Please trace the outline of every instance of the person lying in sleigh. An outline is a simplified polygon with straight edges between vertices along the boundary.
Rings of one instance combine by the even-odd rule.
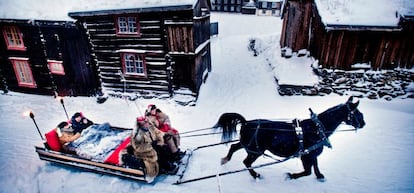
[[[76,112],[72,117],[70,121],[63,121],[58,124],[56,128],[56,132],[58,136],[59,140],[59,142],[62,146],[63,152],[70,153],[74,154],[76,150],[75,151],[75,147],[71,146],[71,143],[76,140],[80,138],[81,136],[82,131],[92,125],[94,123],[82,115],[82,113],[78,112]]]

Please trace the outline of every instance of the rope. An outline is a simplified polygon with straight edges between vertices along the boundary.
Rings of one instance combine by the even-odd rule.
[[[222,134],[222,132],[214,132],[210,133],[199,134],[189,135],[183,135],[185,136],[180,135],[181,138],[192,137],[196,137],[210,135]]]
[[[184,132],[180,133],[181,138],[192,137],[197,137],[202,136],[213,135],[222,134],[222,132],[215,132],[199,134],[187,135],[182,136],[184,135],[182,134],[192,133],[197,131],[195,130],[193,131]],[[295,130],[285,129],[267,128],[265,128],[261,127],[260,129],[265,130],[271,130],[278,131],[291,132]],[[359,129],[344,129],[340,130],[336,130],[331,132],[329,131],[325,131],[328,133],[340,132],[351,131],[356,131]],[[200,129],[200,131],[210,129],[212,128],[203,128],[205,129]]]
[[[192,130],[184,132],[180,132],[181,135],[184,134],[196,132],[210,129],[213,129],[215,127],[211,127],[207,128],[200,129],[194,130]]]

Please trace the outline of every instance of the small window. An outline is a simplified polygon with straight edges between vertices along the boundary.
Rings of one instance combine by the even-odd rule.
[[[26,49],[25,45],[24,47],[23,36],[18,27],[14,26],[5,26],[3,29],[3,36],[7,45],[7,49],[10,50],[20,50],[25,51]]]
[[[48,60],[48,63],[50,71],[52,74],[65,75],[65,71],[64,70],[62,61]]]
[[[137,21],[137,17],[117,17],[117,34],[120,35],[139,35],[139,26]]]
[[[129,75],[145,76],[146,78],[146,66],[144,56],[143,54],[129,53],[122,53],[122,62],[124,73],[124,74]]]
[[[11,62],[12,62],[15,73],[18,83],[18,85],[24,87],[34,88],[36,87],[36,83],[34,81],[31,69],[27,58],[10,58]]]

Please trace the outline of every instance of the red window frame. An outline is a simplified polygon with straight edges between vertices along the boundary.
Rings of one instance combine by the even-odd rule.
[[[20,30],[17,26],[4,26],[2,30],[4,39],[6,43],[8,51],[9,50],[16,50],[25,51],[26,49],[26,48],[23,41],[23,35]]]
[[[24,87],[35,88],[37,87],[35,81],[33,77],[32,71],[28,61],[28,58],[9,58],[13,66],[18,83],[18,86]]]
[[[139,37],[140,35],[140,28],[139,21],[137,16],[123,15],[121,16],[119,16],[115,17],[116,23],[116,34],[120,36],[134,36]]]
[[[50,71],[52,74],[65,75],[64,67],[63,66],[63,62],[61,61],[51,60],[47,60]]]
[[[121,60],[122,64],[123,74],[129,76],[142,77],[146,78],[147,76],[147,69],[146,65],[145,54],[139,53],[135,53],[123,52],[125,53],[121,53]]]

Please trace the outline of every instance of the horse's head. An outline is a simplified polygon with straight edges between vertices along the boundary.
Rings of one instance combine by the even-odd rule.
[[[365,126],[365,122],[363,116],[363,115],[357,108],[359,104],[359,99],[357,102],[353,102],[353,97],[351,96],[348,100],[345,105],[347,106],[349,112],[348,113],[348,117],[345,122],[346,124],[351,125],[357,129],[362,128]]]

